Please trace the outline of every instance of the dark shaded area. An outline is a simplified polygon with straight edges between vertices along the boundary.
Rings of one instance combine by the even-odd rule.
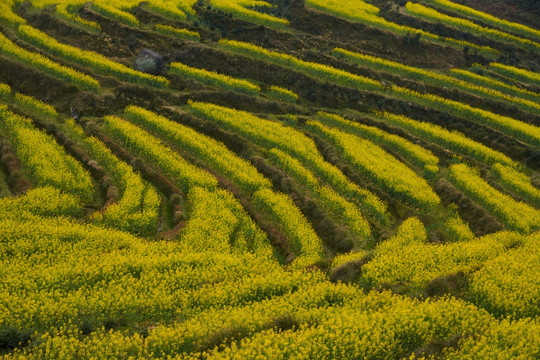
[[[499,231],[503,229],[503,225],[501,224],[483,208],[479,206],[444,179],[440,179],[436,186],[435,190],[441,199],[442,203],[446,206],[452,203],[456,204],[459,208],[457,210],[460,216],[464,221],[468,222],[471,229],[476,236],[480,236]]]
[[[365,264],[371,260],[372,255],[370,254],[360,259],[347,262],[333,269],[330,273],[330,281],[334,282],[353,283],[360,277],[362,272],[362,268]]]
[[[12,327],[4,327],[0,329],[0,351],[8,351],[12,350],[16,348],[23,347],[27,345],[31,338],[32,332],[29,330],[25,330],[19,329]]]
[[[437,296],[441,297],[447,294],[451,295],[455,297],[462,295],[468,283],[467,275],[462,271],[457,272],[452,274],[439,277],[434,279],[429,282],[425,289],[425,294],[430,297]]]
[[[0,165],[7,175],[7,183],[12,193],[16,195],[22,194],[31,189],[32,185],[30,181],[26,178],[22,169],[20,161],[17,156],[15,151],[8,140],[6,138],[0,137]]]
[[[346,230],[332,219],[315,201],[305,196],[293,185],[294,181],[283,171],[271,165],[264,159],[257,156],[250,159],[251,163],[256,167],[259,172],[272,181],[274,188],[288,195],[302,212],[311,224],[317,234],[328,248],[335,252],[346,252],[351,250],[353,246],[353,242]]]

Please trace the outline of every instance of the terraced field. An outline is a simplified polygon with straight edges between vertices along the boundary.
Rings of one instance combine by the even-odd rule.
[[[479,0],[472,7],[445,0],[386,1],[336,0],[0,0],[0,359],[539,359],[540,352],[540,30],[525,12],[532,9],[524,2],[503,17]]]

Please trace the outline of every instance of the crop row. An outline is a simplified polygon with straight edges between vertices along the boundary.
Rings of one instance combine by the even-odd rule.
[[[273,85],[272,85],[267,88],[266,94],[279,100],[295,103],[298,99],[298,95],[292,91],[288,89],[281,87]]]
[[[0,53],[10,58],[12,58],[22,63],[31,67],[42,71],[52,76],[74,84],[83,90],[87,90],[98,93],[100,85],[94,78],[68,67],[59,64],[37,53],[31,52],[23,49],[11,41],[4,35],[0,33]]]
[[[150,131],[154,132],[167,141],[199,158],[204,159],[205,163],[215,171],[230,179],[236,184],[250,194],[262,188],[271,188],[271,182],[260,174],[255,167],[245,160],[239,157],[230,150],[222,143],[199,133],[193,129],[136,106],[128,106],[124,112],[125,117],[134,123]]]
[[[364,239],[370,235],[370,227],[368,223],[357,206],[336,192],[330,186],[321,185],[319,181],[312,172],[303,166],[297,159],[278,149],[274,148],[269,151],[270,159],[295,179],[298,183],[315,192],[320,198],[329,211],[342,220],[352,231],[357,236],[361,239]]]
[[[133,15],[127,12],[120,9],[109,2],[101,1],[93,1],[91,4],[91,9],[97,13],[103,16],[127,25],[134,27],[139,27],[139,22],[137,18]]]
[[[217,87],[229,90],[239,91],[240,92],[253,95],[257,95],[261,90],[259,86],[247,80],[233,78],[229,76],[215,72],[208,71],[206,70],[188,66],[178,62],[170,64],[170,69],[171,73],[187,78],[193,79],[213,87]]]
[[[65,122],[74,135],[78,143],[86,147],[90,155],[102,166],[112,175],[119,185],[119,201],[109,205],[103,212],[97,212],[92,215],[92,220],[96,223],[101,223],[125,231],[140,235],[148,235],[153,233],[157,230],[160,207],[160,197],[154,188],[144,182],[140,174],[134,172],[131,166],[119,159],[100,141],[93,137],[86,137],[83,130],[70,120]]]
[[[467,241],[474,240],[475,236],[466,222],[461,219],[457,213],[448,216],[446,220],[444,226],[446,231],[450,236],[450,240],[454,242]]]
[[[170,82],[165,78],[143,73],[130,68],[122,64],[112,61],[101,55],[91,51],[84,50],[68,45],[60,43],[52,37],[30,26],[24,25],[19,26],[18,33],[21,37],[36,46],[52,54],[74,62],[80,65],[89,67],[99,73],[117,77],[122,80],[142,84],[144,84],[160,88],[167,87]]]
[[[435,143],[458,153],[464,154],[480,162],[484,162],[492,165],[496,163],[500,163],[514,167],[518,165],[507,156],[482,144],[475,141],[456,131],[450,131],[440,126],[427,122],[417,121],[407,117],[400,115],[385,112],[376,114],[377,118],[384,121],[389,124],[403,128],[425,140]]]
[[[456,101],[450,100],[428,93],[424,94],[402,87],[392,86],[390,90],[392,95],[402,100],[410,101],[442,111],[447,112],[452,115],[469,119],[474,119],[483,124],[493,127],[506,133],[511,134],[524,142],[534,146],[540,146],[540,128],[514,119],[477,108]],[[372,91],[382,94],[387,94],[383,86],[377,81],[360,76],[326,65],[303,61],[287,54],[269,51],[263,48],[247,43],[228,40],[220,40],[219,47],[244,56],[252,57],[280,65],[345,86]]]
[[[489,64],[489,69],[495,72],[503,75],[515,80],[526,83],[535,85],[540,86],[540,73],[535,72],[520,68],[515,67],[508,65],[493,62]]]
[[[325,125],[337,128],[345,132],[353,134],[370,140],[375,143],[385,146],[395,151],[408,160],[413,164],[423,170],[426,175],[432,176],[438,173],[439,170],[438,165],[439,159],[428,150],[406,139],[396,135],[390,134],[375,127],[362,124],[357,122],[353,122],[337,115],[323,112],[319,112],[317,119]]]
[[[26,23],[26,20],[15,13],[12,8],[14,4],[13,4],[12,0],[4,0],[0,5],[0,22],[1,22],[15,28],[20,25]]]
[[[272,248],[266,236],[255,224],[235,198],[229,192],[218,189],[214,192],[210,192],[202,188],[193,187],[188,194],[187,204],[190,217],[185,227],[182,231],[181,239],[192,251],[214,251],[222,253],[243,253],[250,252],[258,256],[268,258],[272,257]]]
[[[507,31],[540,40],[540,31],[521,24],[498,18],[490,14],[447,0],[422,0],[423,2],[435,5],[442,9],[454,12],[462,16],[466,16],[480,21],[489,25],[503,29]]]
[[[235,91],[251,95],[258,95],[261,91],[261,87],[258,85],[248,80],[244,79],[235,78],[227,75],[190,66],[177,62],[170,64],[170,72],[188,79],[193,79],[209,86]],[[265,93],[266,95],[280,100],[295,103],[298,99],[298,95],[291,90],[272,85],[267,88]]]
[[[408,2],[405,6],[407,12],[417,17],[457,27],[457,28],[466,32],[470,32],[488,37],[495,40],[501,41],[525,48],[529,50],[536,50],[540,49],[540,43],[491,28],[481,26],[471,21],[462,18],[454,17],[441,13],[431,8],[415,3]]]
[[[65,192],[77,195],[85,202],[90,202],[93,198],[93,186],[89,175],[78,162],[65,152],[63,148],[58,145],[52,137],[34,127],[31,120],[13,113],[4,105],[0,105],[0,128],[9,138],[17,155],[31,179],[38,186],[53,186]]]
[[[533,185],[527,175],[513,168],[499,164],[494,164],[492,167],[492,173],[502,182],[503,186],[516,193],[537,206],[540,207],[540,190]]]
[[[482,75],[469,71],[461,69],[451,69],[450,71],[452,76],[476,85],[493,89],[512,96],[522,98],[536,102],[540,102],[540,96],[533,92],[519,88],[516,86],[507,84],[501,81],[496,80],[490,77]],[[485,68],[480,68],[483,73]]]
[[[257,117],[249,113],[207,103],[189,102],[189,109],[197,115],[215,122],[227,129],[234,131],[248,138],[257,144],[267,149],[277,148],[299,159],[305,164],[313,167],[315,173],[332,186],[343,195],[356,198],[360,201],[362,208],[381,221],[385,222],[386,214],[385,206],[376,196],[364,189],[360,188],[348,180],[339,169],[324,161],[313,140],[297,130],[279,123]]]
[[[132,106],[125,109],[126,117],[168,139],[175,145],[205,159],[216,171],[230,177],[244,189],[254,197],[254,202],[258,208],[270,214],[289,237],[289,241],[297,245],[295,249],[298,256],[305,256],[312,260],[316,254],[322,255],[322,252],[314,252],[312,247],[322,247],[321,241],[314,232],[311,226],[287,196],[272,191],[270,182],[261,175],[253,166],[236,156],[222,144],[181,125],[143,109]],[[215,177],[203,170],[188,163],[176,152],[162,143],[156,138],[135,125],[114,117],[105,117],[106,128],[117,136],[129,147],[141,156],[145,156],[160,167],[167,177],[175,180],[185,193],[189,195],[194,187],[199,187],[215,193],[217,186],[217,181]],[[237,217],[247,224],[251,224],[246,218],[243,212],[235,211]],[[230,200],[224,201],[224,197],[220,196],[224,205],[231,206],[237,202]],[[310,236],[304,237],[296,232],[300,229]],[[243,232],[236,230],[235,236],[243,237]],[[228,228],[225,223],[220,226]],[[259,236],[254,232],[252,236]],[[239,204],[232,206],[238,208]]]
[[[289,23],[286,19],[277,17],[266,13],[254,10],[253,7],[263,7],[272,8],[274,5],[262,0],[211,0],[210,4],[213,7],[224,12],[232,14],[235,17],[250,22],[275,28],[281,29],[287,27]]]
[[[298,266],[304,266],[316,261],[325,256],[321,241],[307,220],[289,197],[283,194],[277,193],[269,189],[262,189],[254,193],[253,198],[256,205],[264,209],[281,228],[285,234],[294,253],[300,257],[294,262]]]
[[[325,80],[331,81],[346,86],[375,91],[384,89],[380,82],[362,76],[356,75],[350,73],[327,65],[304,61],[287,54],[270,51],[258,46],[248,43],[223,39],[219,41],[219,47],[226,50],[242,55],[288,67],[294,70],[304,72],[312,76],[319,77]]]
[[[365,13],[375,15],[379,13],[380,9],[368,2],[363,1],[349,0],[335,1],[337,0],[307,0],[306,2],[309,6],[322,11],[327,11],[333,8],[339,15],[344,15],[348,14],[352,19],[356,19],[357,14],[361,13]]]
[[[58,114],[55,108],[50,105],[43,102],[31,96],[26,95],[18,92],[13,95],[10,87],[6,84],[0,82],[0,99],[7,103],[11,103],[15,105],[21,109],[31,114],[51,119],[57,119]]]
[[[456,88],[474,94],[513,104],[533,113],[540,114],[540,104],[536,101],[513,97],[496,90],[477,85],[454,77],[438,73],[433,71],[406,65],[394,61],[359,53],[352,52],[341,48],[335,48],[332,53],[338,57],[375,69],[399,74],[420,81],[443,87]]]
[[[93,32],[101,32],[101,28],[99,24],[93,21],[88,20],[81,17],[75,14],[77,9],[84,5],[87,2],[84,0],[77,0],[79,1],[70,0],[69,3],[63,3],[57,4],[55,9],[58,16],[69,23],[71,23],[86,30]],[[37,4],[33,4],[34,6]]]
[[[401,99],[410,101],[439,110],[464,119],[472,119],[479,123],[496,129],[508,135],[512,135],[523,142],[535,147],[540,146],[540,128],[531,124],[516,120],[512,118],[495,113],[470,106],[470,105],[447,99],[428,93],[422,94],[413,90],[399,87],[393,87],[393,94]]]
[[[405,165],[372,142],[336,129],[327,127],[317,122],[308,121],[305,127],[333,144],[348,162],[374,183],[390,193],[401,201],[426,210],[434,209],[441,201],[427,182]]]
[[[522,202],[516,201],[512,197],[502,193],[492,187],[473,169],[464,164],[454,164],[449,169],[449,178],[455,186],[467,194],[473,199],[487,208],[510,228],[516,230],[527,233],[540,227],[540,211]]]
[[[467,47],[476,49],[490,56],[498,52],[486,46],[481,46],[465,41],[446,37],[442,37],[426,31],[408,26],[399,24],[389,21],[378,15],[379,9],[376,7],[364,1],[344,0],[346,1],[322,0],[307,0],[306,4],[319,10],[353,21],[362,23],[384,31],[388,31],[401,36],[418,35],[431,42],[445,46],[450,45],[460,49]]]
[[[145,3],[144,6],[150,10],[166,17],[170,18],[174,20],[187,20],[188,16],[179,6],[176,1],[166,0],[152,0]],[[191,15],[192,10],[189,14]]]
[[[165,145],[160,141],[140,128],[126,121],[114,116],[105,116],[104,121],[105,127],[109,133],[124,143],[130,150],[134,151],[137,155],[151,160],[153,164],[160,168],[167,177],[171,179],[186,193],[194,186],[199,186],[213,191],[217,185],[217,180],[209,173],[189,163],[177,153]]]
[[[100,164],[104,164],[109,171],[118,178],[121,186],[122,194],[118,202],[108,206],[103,213],[94,214],[94,220],[122,230],[141,235],[153,234],[157,229],[160,210],[160,198],[155,189],[151,186],[144,183],[140,175],[133,172],[131,167],[117,158],[97,139],[92,138],[87,140],[92,148],[93,152]]]
[[[180,29],[169,25],[157,24],[155,26],[155,30],[160,33],[171,36],[183,39],[194,41],[200,41],[200,33],[186,29]]]

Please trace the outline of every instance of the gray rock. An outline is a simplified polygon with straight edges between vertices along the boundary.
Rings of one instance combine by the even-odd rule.
[[[75,106],[71,105],[73,106],[70,106],[70,115],[74,120],[78,120],[80,115],[79,114],[79,113]]]
[[[165,63],[162,55],[158,53],[151,50],[145,48],[140,52],[135,61],[135,69],[142,72],[157,75],[161,74],[165,69]]]

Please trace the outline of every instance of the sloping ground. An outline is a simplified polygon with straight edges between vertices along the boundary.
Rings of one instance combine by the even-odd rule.
[[[376,359],[535,359],[540,357],[540,305],[540,77],[537,66],[540,32],[523,11],[480,13],[468,9],[452,12],[443,7],[456,5],[445,0],[421,1],[439,12],[438,22],[407,10],[406,2],[305,0],[200,0],[26,1],[8,0],[0,4],[0,352],[1,359],[211,359],[361,358]],[[164,56],[154,72],[136,67],[136,57],[146,48]],[[492,11],[490,6],[468,2],[474,9]]]
[[[501,18],[520,23],[533,27],[537,27],[537,20],[540,15],[540,4],[535,1],[520,1],[508,0],[492,1],[488,2],[476,0],[468,1],[459,0],[455,3],[463,4],[494,15]]]

